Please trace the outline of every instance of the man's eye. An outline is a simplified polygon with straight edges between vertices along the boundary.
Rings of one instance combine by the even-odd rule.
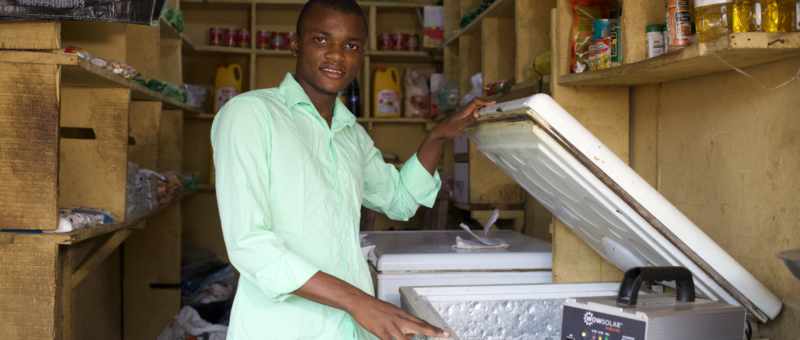
[[[355,50],[358,49],[358,46],[354,44],[348,44],[348,48]]]
[[[322,43],[324,42],[324,38],[318,37],[313,39],[315,40],[313,41],[319,42],[317,43]]]

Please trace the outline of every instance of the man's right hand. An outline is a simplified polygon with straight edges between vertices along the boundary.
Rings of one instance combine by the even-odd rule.
[[[348,312],[358,323],[368,331],[382,340],[394,340],[411,339],[417,334],[433,337],[448,338],[450,334],[420,319],[413,316],[391,304],[377,299],[365,293],[359,289],[337,278],[322,272],[318,272],[301,287],[292,293],[303,298]]]

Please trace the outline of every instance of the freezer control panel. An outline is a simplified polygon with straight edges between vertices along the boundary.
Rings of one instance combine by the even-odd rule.
[[[646,323],[642,321],[625,318],[570,306],[564,306],[563,318],[561,336],[561,340],[645,340]]]

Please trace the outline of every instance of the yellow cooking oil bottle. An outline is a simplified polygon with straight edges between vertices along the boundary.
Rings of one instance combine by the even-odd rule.
[[[780,27],[782,32],[795,32],[800,31],[800,0],[781,0],[779,3],[779,15]]]
[[[241,93],[242,75],[241,67],[237,64],[231,64],[227,66],[223,63],[220,63],[217,70],[215,82],[215,100],[214,113],[216,114],[222,107],[226,103],[235,96]]]
[[[781,32],[781,28],[779,25],[779,13],[777,0],[736,0],[733,10],[734,12],[734,33],[753,32]]]
[[[399,74],[396,68],[390,67],[386,69],[379,67],[375,69],[373,92],[373,115],[377,118],[396,118],[400,117],[400,105],[401,95]]]
[[[728,34],[733,33],[733,10],[734,0],[695,0],[695,24],[697,32],[697,42],[706,42]]]

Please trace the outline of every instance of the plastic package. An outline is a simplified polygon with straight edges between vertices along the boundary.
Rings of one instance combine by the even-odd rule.
[[[206,99],[207,89],[203,87],[187,84],[183,84],[187,92],[187,96],[186,103],[191,106],[198,107],[202,108],[205,100]]]
[[[416,69],[406,68],[404,83],[406,92],[404,107],[404,116],[407,118],[422,118],[428,115],[430,110],[430,89],[428,83],[432,74],[435,73],[435,69]]]
[[[497,81],[486,85],[482,88],[487,92],[488,97],[494,94],[499,93],[506,89],[509,85],[514,83],[514,81],[503,80],[499,81]]]
[[[573,21],[571,45],[572,49],[571,62],[571,73],[580,73],[588,70],[589,44],[592,39],[592,22],[595,20],[608,19],[609,11],[620,9],[619,3],[615,0],[569,0],[570,6],[574,17]]]
[[[459,85],[456,83],[448,82],[444,82],[438,94],[439,98],[439,107],[442,111],[454,109],[457,107],[459,101],[460,91]]]
[[[128,162],[128,175],[126,195],[126,218],[134,218],[155,210],[159,207],[157,193],[158,184],[161,177],[159,174],[147,169],[140,169],[136,163]]]
[[[162,205],[167,203],[183,195],[184,176],[180,173],[176,171],[169,171],[165,172],[159,173],[166,180],[157,183],[158,203]]]
[[[459,103],[462,107],[466,105],[474,98],[482,96],[482,85],[483,81],[482,77],[482,73],[477,73],[471,77],[472,90],[463,97]]]
[[[43,233],[62,233],[80,229],[105,225],[113,223],[116,217],[114,214],[107,210],[100,208],[80,206],[66,206],[59,208],[59,225],[56,230],[48,231],[43,231]]]

